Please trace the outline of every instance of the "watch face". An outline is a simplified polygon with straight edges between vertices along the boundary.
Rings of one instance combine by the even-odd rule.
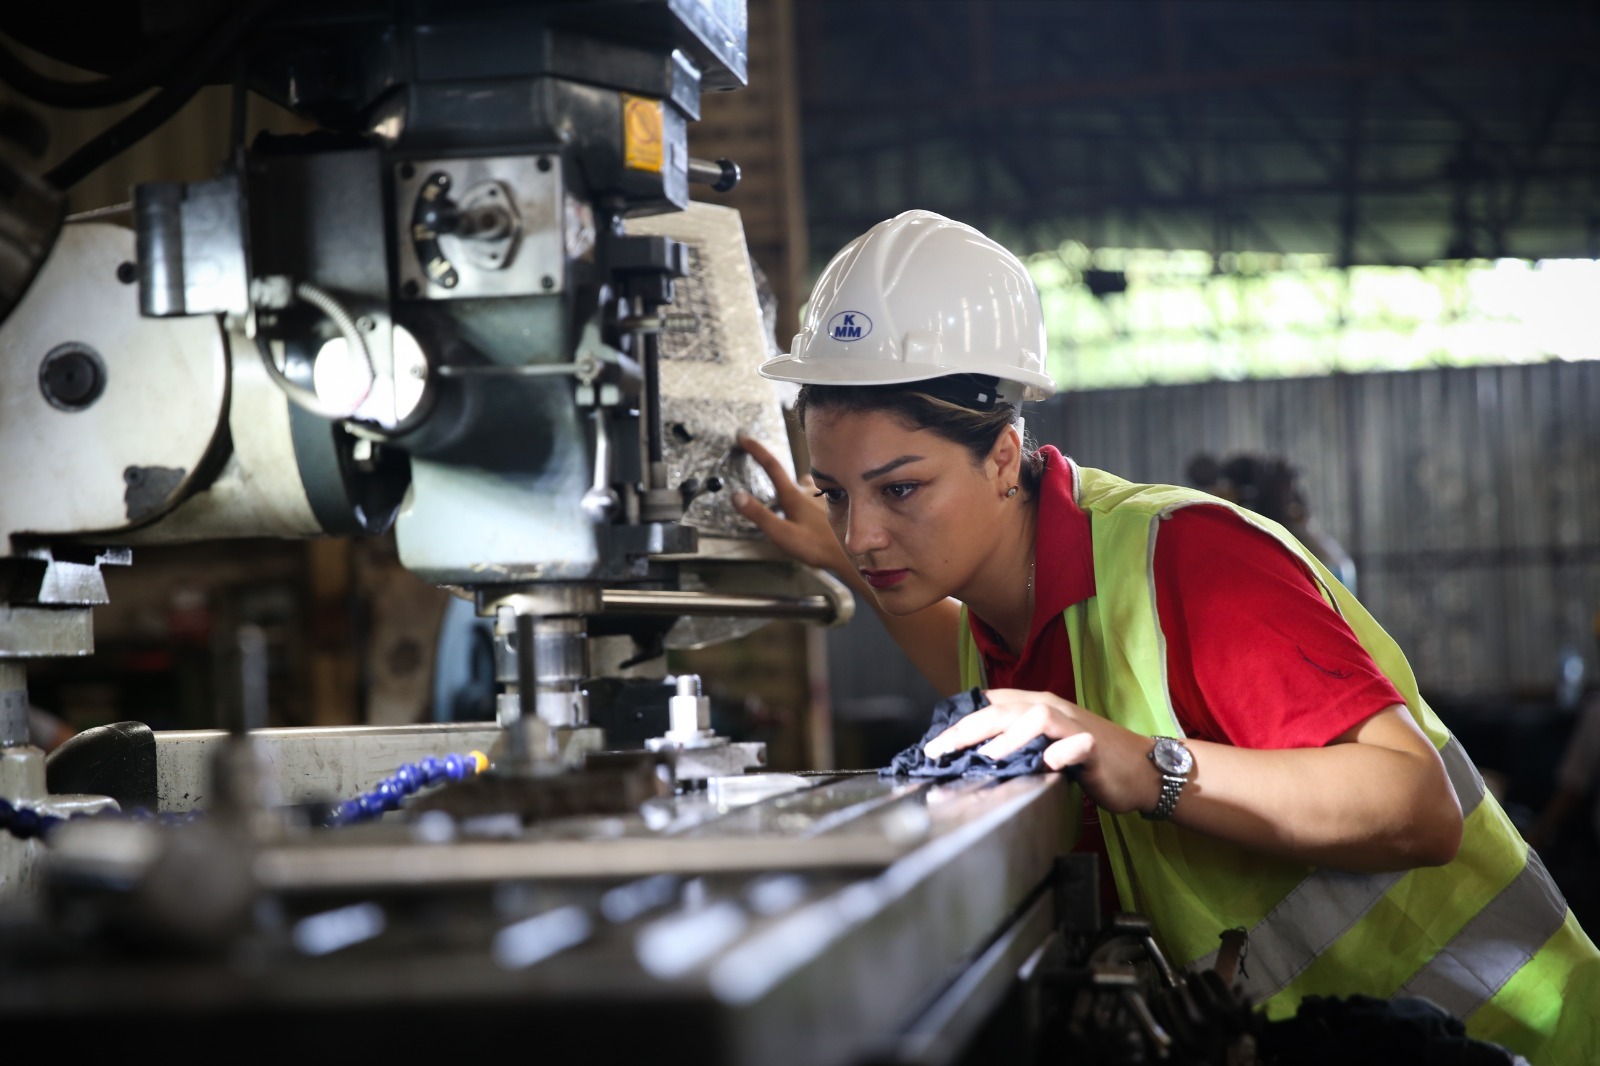
[[[1176,740],[1162,737],[1156,739],[1152,753],[1153,761],[1162,772],[1177,775],[1186,775],[1192,770],[1194,763],[1193,757],[1189,750]]]

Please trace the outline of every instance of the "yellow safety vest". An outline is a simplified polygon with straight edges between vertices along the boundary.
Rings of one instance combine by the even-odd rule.
[[[1221,931],[1242,927],[1249,932],[1246,991],[1273,1018],[1292,1016],[1305,996],[1423,996],[1466,1022],[1470,1036],[1508,1046],[1537,1066],[1600,1062],[1600,953],[1578,924],[1547,872],[1494,799],[1462,747],[1421,698],[1412,671],[1398,646],[1349,592],[1280,525],[1199,492],[1176,487],[1141,485],[1072,464],[1075,499],[1090,515],[1096,595],[1065,611],[1079,705],[1139,734],[1182,736],[1166,684],[1166,650],[1156,611],[1153,558],[1159,522],[1181,507],[1202,503],[1228,506],[1248,522],[1275,537],[1308,566],[1331,604],[1403,697],[1414,719],[1440,752],[1466,819],[1460,853],[1448,865],[1377,874],[1350,873],[1278,859],[1140,815],[1099,814],[1121,905],[1150,918],[1161,947],[1180,965],[1209,968],[1215,961]],[[960,635],[963,687],[982,684],[982,663],[963,611]]]

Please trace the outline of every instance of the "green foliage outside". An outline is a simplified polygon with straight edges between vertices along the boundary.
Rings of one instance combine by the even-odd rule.
[[[1491,260],[1443,261],[1420,268],[1368,266],[1339,270],[1324,256],[1100,248],[1069,242],[1056,250],[1030,256],[1026,262],[1041,291],[1049,339],[1051,372],[1065,389],[1083,389],[1206,380],[1306,376],[1443,366],[1600,358],[1600,263],[1589,260]]]

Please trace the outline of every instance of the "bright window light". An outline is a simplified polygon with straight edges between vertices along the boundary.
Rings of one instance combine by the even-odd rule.
[[[1069,242],[1026,261],[1040,289],[1049,336],[1051,371],[1063,388],[1078,389],[1206,380],[1306,376],[1350,372],[1600,358],[1600,262],[1592,260],[1447,260],[1421,268],[1365,266],[1340,271],[1321,255],[1141,249],[1095,248]]]

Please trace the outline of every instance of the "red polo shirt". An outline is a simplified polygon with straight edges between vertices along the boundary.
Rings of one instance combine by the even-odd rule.
[[[1186,736],[1251,748],[1321,747],[1376,713],[1405,701],[1364,650],[1342,617],[1324,601],[1307,567],[1271,536],[1246,523],[1226,507],[1189,506],[1161,522],[1154,555],[1157,613],[1167,646],[1168,686],[1177,718]],[[1016,655],[1002,647],[987,624],[969,614],[971,631],[983,658],[988,686],[1052,692],[1069,699],[1077,698],[1070,647],[1063,619],[1066,608],[1095,594],[1089,515],[1075,503],[1070,460],[1048,445],[1041,450],[1046,464],[1039,498],[1035,559],[1035,610],[1027,645]],[[1086,825],[1080,850],[1104,851],[1092,805],[1086,802]]]

